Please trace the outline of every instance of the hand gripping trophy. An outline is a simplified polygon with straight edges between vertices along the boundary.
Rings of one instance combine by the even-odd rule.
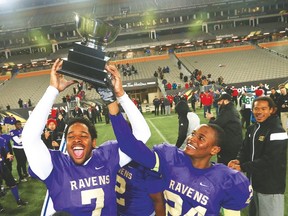
[[[64,60],[62,68],[58,72],[69,76],[75,78],[88,82],[93,85],[96,89],[99,87],[105,87],[109,86],[110,79],[105,69],[105,65],[109,59],[105,54],[104,50],[105,46],[111,43],[115,40],[118,35],[120,31],[120,27],[116,27],[108,23],[98,19],[94,19],[78,15],[80,14],[75,13],[76,29],[79,34],[82,38],[82,42],[74,43],[73,49],[69,50],[68,57],[68,61]]]

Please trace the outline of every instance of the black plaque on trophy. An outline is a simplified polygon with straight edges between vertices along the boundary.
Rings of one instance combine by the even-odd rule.
[[[110,57],[105,56],[104,48],[107,44],[111,43],[115,40],[118,35],[120,31],[120,27],[115,27],[108,23],[98,19],[94,19],[86,17],[80,16],[77,13],[75,17],[76,23],[76,27],[77,31],[84,40],[81,42],[74,43],[73,49],[69,50],[68,56],[68,60],[63,60],[63,64],[61,69],[58,72],[90,83],[94,86],[105,87],[109,77],[105,68],[106,64]]]

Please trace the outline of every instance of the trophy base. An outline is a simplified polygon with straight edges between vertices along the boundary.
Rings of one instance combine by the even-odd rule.
[[[62,74],[67,75],[74,78],[82,80],[91,84],[95,87],[106,87],[106,84],[109,78],[106,69],[105,71],[105,66],[109,58],[105,56],[105,53],[101,50],[88,47],[79,43],[75,43],[72,50],[69,49],[68,60],[63,60],[63,64],[61,69],[57,71]]]

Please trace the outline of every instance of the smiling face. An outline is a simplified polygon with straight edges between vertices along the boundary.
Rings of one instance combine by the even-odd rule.
[[[83,164],[84,162],[90,158],[92,154],[92,150],[96,145],[96,138],[92,140],[92,139],[87,126],[85,124],[78,122],[76,122],[70,126],[67,132],[66,138],[67,144],[66,148],[68,153],[74,162],[79,165]]]
[[[256,101],[255,100],[252,111],[255,117],[256,121],[260,123],[265,121],[267,118],[271,116],[274,110],[271,106],[270,108],[268,101],[260,100]]]
[[[212,156],[216,154],[220,151],[220,147],[216,145],[217,139],[215,138],[219,135],[216,136],[216,132],[214,129],[207,125],[203,124],[204,125],[201,125],[193,131],[191,135],[188,136],[187,140],[186,149],[183,151],[193,159],[198,159],[202,160],[203,159],[205,163],[210,161],[211,156]]]

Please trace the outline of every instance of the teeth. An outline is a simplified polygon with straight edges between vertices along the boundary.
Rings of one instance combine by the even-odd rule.
[[[73,150],[83,150],[83,148],[81,147],[74,147]]]
[[[196,149],[193,145],[189,144],[186,145],[191,148]]]

